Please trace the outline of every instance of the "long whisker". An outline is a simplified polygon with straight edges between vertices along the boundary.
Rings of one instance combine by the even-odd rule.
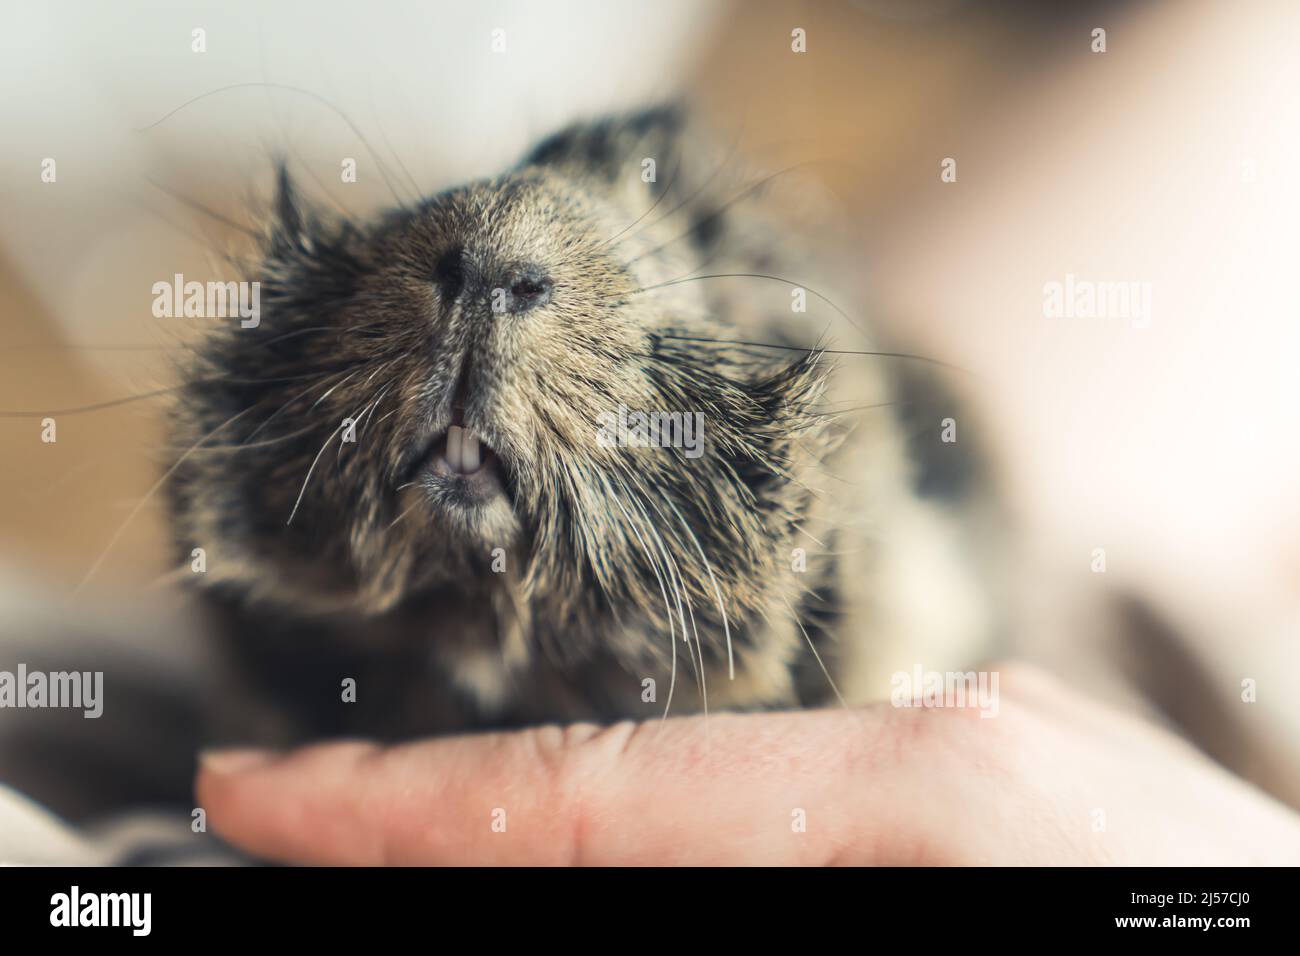
[[[814,348],[771,343],[737,340],[729,340],[670,334],[661,334],[660,338],[681,341],[689,341],[721,345],[835,355],[853,355],[914,360],[973,375],[970,369],[927,356],[913,353],[884,351],[858,350],[844,350],[818,347]],[[880,407],[873,405],[868,405],[863,408]],[[696,278],[713,278],[711,275]],[[766,276],[759,276],[763,278],[777,278]]]
[[[678,183],[681,170],[682,160],[681,151],[677,150],[676,161],[672,175],[667,185],[653,203],[636,219],[614,235],[600,243],[600,247],[610,245],[650,215],[667,197]]]
[[[765,176],[753,183],[731,199],[719,206],[711,214],[692,224],[691,229],[629,260],[628,266],[642,259],[655,255],[664,249],[694,234],[701,226],[718,218],[733,206],[747,198],[777,177],[790,173],[806,166],[818,164],[824,160],[807,160],[784,168]]]
[[[215,435],[251,411],[256,406],[250,406],[228,419],[201,438],[167,470],[136,504],[125,520],[118,528],[102,552],[77,586],[73,593],[80,592],[97,571],[127,528],[149,500],[190,456],[198,448]]]
[[[218,94],[239,89],[256,88],[285,90],[306,96],[325,106],[341,119],[358,138],[374,160],[381,175],[398,205],[405,208],[405,204],[401,196],[397,193],[384,162],[371,145],[368,139],[346,113],[324,97],[310,90],[286,84],[261,82],[243,82],[228,85],[200,94],[185,101],[148,125],[137,128],[136,132],[141,133],[151,130],[186,108],[202,100]]]
[[[817,651],[814,643],[811,639],[794,609],[783,595],[782,600],[790,612],[792,619],[803,635],[817,663],[825,676],[832,690],[839,701],[846,709],[851,709],[839,690]]]
[[[136,401],[140,401],[183,390],[193,385],[210,384],[264,384],[299,381],[305,378],[315,377],[320,373],[313,373],[308,375],[286,376],[263,379],[236,379],[218,376],[208,378],[192,379],[183,383],[154,390],[136,395],[86,405],[55,409],[33,410],[0,410],[0,418],[39,418],[57,415],[70,415],[98,411]]]
[[[669,210],[633,234],[633,238],[669,218],[698,196],[707,188],[722,169],[728,167],[739,146],[748,116],[748,105],[737,129],[736,134],[723,158],[701,184],[691,193],[683,198]],[[605,241],[602,245],[612,243],[630,230],[647,217],[666,197],[679,180],[682,169],[683,154],[679,147],[676,154],[677,160],[672,181],[652,206],[636,220],[616,235]]]
[[[627,294],[634,295],[659,289],[702,280],[725,278],[753,278],[779,282],[797,288],[801,288],[828,305],[854,328],[865,336],[867,331],[849,314],[827,296],[805,284],[783,277],[760,273],[719,273],[696,276],[687,276],[639,288]]]
[[[697,669],[697,678],[701,688],[701,696],[707,709],[707,693],[704,674],[705,666],[701,647],[692,648],[687,630],[682,598],[682,588],[686,587],[676,562],[649,514],[645,510],[644,506],[640,499],[634,498],[635,503],[656,543],[664,562],[664,566],[675,595],[683,639],[692,655],[692,665]],[[698,664],[695,662],[698,651]],[[689,603],[689,593],[686,601]]]
[[[369,85],[368,91],[373,117],[381,138],[394,160],[412,188],[415,202],[419,201],[422,191],[418,183],[407,168],[394,148],[379,117],[379,112],[376,108],[373,93],[373,85]]]
[[[340,424],[330,435],[321,447],[310,466],[292,510],[286,522],[286,526],[292,523],[302,501],[313,473],[320,459],[329,445],[335,437],[340,435],[346,426],[346,422],[349,418],[355,421],[362,414],[359,412],[345,417],[344,423]],[[322,395],[312,407],[314,409],[326,396]],[[344,383],[340,382],[330,389],[327,395]],[[362,371],[359,367],[356,372]],[[372,371],[372,376],[377,370]]]
[[[291,524],[302,501],[315,468],[327,448],[334,438],[340,435],[346,425],[341,423],[337,428],[333,430],[316,455],[307,473],[294,505],[286,522],[286,526]],[[355,420],[356,416],[345,416],[345,420],[349,417]]]
[[[354,422],[354,438],[359,438],[366,423],[391,386],[391,381],[380,393],[378,397],[360,414]],[[340,441],[336,456],[336,471],[340,467],[344,442]]]
[[[255,230],[223,215],[203,204],[145,175],[144,180],[156,189],[180,203],[226,226],[257,240],[261,240],[261,234]]]
[[[686,607],[691,623],[691,630],[695,638],[695,653],[698,657],[698,677],[705,723],[706,749],[711,740],[708,719],[708,705],[706,669],[702,645],[694,616],[689,587],[683,579],[676,559],[668,551],[665,556],[670,562],[678,583],[673,586],[677,592],[679,617],[681,613],[682,597],[684,591]],[[686,632],[686,621],[682,619],[683,638],[690,650],[691,644]],[[662,519],[663,514],[653,500],[648,499]],[[673,540],[681,544],[674,535]]]
[[[670,687],[661,721],[667,719],[675,689],[677,669],[677,654],[670,607],[663,579],[658,568],[658,560],[653,556],[641,535],[636,523],[602,475],[601,480],[605,485],[608,496],[623,513],[644,553],[651,562],[651,567],[659,584],[670,626],[671,668]],[[624,482],[619,481],[621,490],[631,499],[635,498]]]
[[[417,500],[402,512],[385,528],[385,533],[389,531],[409,514],[413,510],[420,505],[421,501]],[[405,485],[401,487],[409,487],[409,485]]]
[[[210,445],[196,450],[196,453],[228,453],[233,454],[255,449],[276,445],[315,431],[317,427],[314,423],[294,431],[274,438],[256,442],[244,442],[228,445]],[[179,446],[165,446],[172,450],[179,450]]]
[[[96,411],[152,398],[182,389],[184,385],[163,388],[137,395],[80,406],[36,411],[0,411],[0,418],[40,418],[58,415],[70,415]]]
[[[145,345],[113,344],[103,345],[87,343],[24,343],[20,344],[0,346],[0,352],[37,351],[121,351],[125,352],[148,351],[186,351],[190,346],[182,345]]]
[[[265,428],[282,413],[317,387],[322,384],[321,378],[317,377],[315,381],[305,389],[290,398],[255,428],[246,438],[244,442],[249,443]],[[318,406],[328,395],[355,375],[362,369],[358,368],[349,373],[346,377],[336,383],[325,393],[307,410],[307,415]],[[327,373],[324,377],[325,383],[343,372]]]
[[[357,217],[331,192],[317,172],[303,157],[291,139],[277,104],[269,89],[265,89],[266,99],[280,132],[280,141],[293,155],[298,161],[300,168],[304,169],[314,182],[320,191],[338,210],[343,216],[350,220]],[[264,83],[272,82],[267,68],[266,51],[264,43],[263,23],[259,18],[258,27],[258,42],[259,62]]]
[[[710,563],[696,536],[671,499],[665,498],[665,502],[677,517],[680,524],[692,540],[703,563],[714,591],[723,625],[727,651],[729,680],[735,680],[734,656],[732,642],[726,610],[721,591]]]

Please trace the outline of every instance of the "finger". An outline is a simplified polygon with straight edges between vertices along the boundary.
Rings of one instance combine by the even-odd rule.
[[[925,814],[916,797],[920,788],[907,742],[916,738],[917,717],[885,706],[860,710],[691,718],[599,728],[583,726],[446,738],[387,748],[356,742],[318,745],[281,756],[216,755],[205,761],[198,782],[199,799],[215,829],[235,845],[270,859],[321,864],[816,864],[850,859],[854,862],[892,862],[913,852],[907,835]]]

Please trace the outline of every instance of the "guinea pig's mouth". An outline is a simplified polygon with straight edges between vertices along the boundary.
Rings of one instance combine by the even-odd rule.
[[[447,430],[435,438],[424,461],[424,470],[437,475],[471,479],[490,471],[498,470],[499,460],[494,451],[471,428],[452,423]]]
[[[420,486],[441,503],[468,506],[485,503],[498,496],[509,497],[507,473],[499,456],[476,431],[465,423],[463,407],[459,403],[453,407],[450,423],[446,429],[431,436],[416,451],[406,482]]]

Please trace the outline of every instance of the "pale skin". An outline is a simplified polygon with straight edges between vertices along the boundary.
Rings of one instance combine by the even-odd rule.
[[[902,864],[1294,864],[1300,861],[1300,817],[1167,733],[1093,703],[1037,671],[1017,665],[1001,668],[1001,706],[995,719],[981,718],[975,709],[898,709],[886,703],[857,709],[738,715],[695,717],[597,727],[587,725],[443,738],[389,747],[358,741],[320,744],[290,752],[222,751],[205,754],[197,783],[198,802],[221,837],[261,858],[294,863],[347,865]]]

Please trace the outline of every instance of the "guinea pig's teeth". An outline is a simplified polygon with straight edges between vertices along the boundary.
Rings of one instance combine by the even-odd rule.
[[[460,426],[452,425],[448,429],[446,439],[446,449],[445,458],[454,473],[464,471],[462,467],[463,439],[463,430]]]
[[[480,465],[480,444],[476,434],[464,428],[461,444],[461,471],[467,474],[477,471]]]

